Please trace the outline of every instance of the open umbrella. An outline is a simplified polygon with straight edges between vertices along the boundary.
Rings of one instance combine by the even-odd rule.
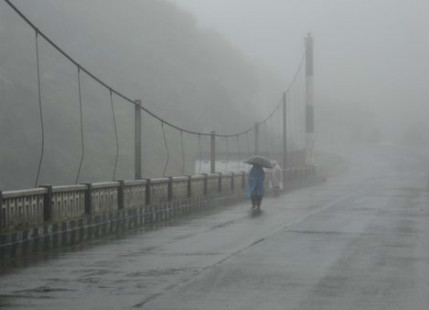
[[[252,165],[256,164],[261,166],[265,168],[273,168],[273,166],[270,159],[267,158],[263,156],[259,155],[254,155],[245,160],[244,163],[250,164]]]

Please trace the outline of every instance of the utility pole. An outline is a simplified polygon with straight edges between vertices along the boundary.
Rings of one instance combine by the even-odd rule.
[[[310,32],[305,39],[305,62],[306,82],[305,86],[306,102],[306,140],[305,161],[306,165],[314,165],[314,108],[313,95],[314,91],[313,86],[313,39]]]

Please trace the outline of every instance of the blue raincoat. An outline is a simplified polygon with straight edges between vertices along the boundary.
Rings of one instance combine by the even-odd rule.
[[[257,165],[253,165],[249,173],[249,178],[248,182],[247,195],[249,197],[254,193],[262,197],[264,196],[264,184],[265,174],[263,169],[262,166]]]

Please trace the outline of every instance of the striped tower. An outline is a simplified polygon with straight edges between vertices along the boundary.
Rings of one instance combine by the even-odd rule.
[[[305,90],[306,106],[306,142],[305,159],[306,165],[314,165],[315,162],[314,157],[314,115],[313,92],[313,39],[310,32],[305,39],[306,71],[306,86]]]

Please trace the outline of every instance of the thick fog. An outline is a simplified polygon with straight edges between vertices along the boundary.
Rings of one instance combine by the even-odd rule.
[[[429,0],[0,0],[0,308],[41,310],[94,309],[309,310],[429,310]]]
[[[383,0],[369,1],[316,1],[197,0],[95,1],[15,0],[14,4],[49,37],[76,60],[108,85],[133,99],[141,99],[145,107],[169,122],[192,131],[231,134],[248,129],[271,113],[292,81],[304,53],[304,38],[310,32],[314,39],[314,95],[316,144],[321,145],[328,142],[363,143],[408,143],[421,144],[427,140],[428,125],[429,37],[428,1],[421,0],[408,2]],[[77,68],[44,40],[39,37],[41,92],[44,126],[44,155],[39,183],[60,184],[126,178],[133,178],[134,146],[134,106],[113,95],[113,113],[110,105],[109,90],[101,86],[85,74],[81,74],[83,121],[79,119]],[[2,143],[0,155],[0,188],[20,188],[33,186],[42,147],[41,127],[39,114],[35,46],[35,32],[4,1],[0,1],[0,122]],[[143,118],[143,175],[147,177],[196,173],[195,166],[196,158],[209,151],[209,140],[176,131],[144,113]],[[289,103],[288,150],[301,150],[305,144],[304,115],[304,75],[301,69]],[[281,113],[277,113],[261,130],[262,147],[273,146],[281,149]],[[237,154],[254,148],[252,139],[244,135],[233,141],[220,139],[216,147],[221,154],[231,150]],[[81,128],[83,128],[85,150],[81,175],[76,175],[82,155]],[[119,150],[116,149],[113,115],[117,118]],[[277,135],[274,141],[267,139],[269,131]],[[113,171],[118,151],[118,167]]]
[[[214,0],[210,1],[188,0],[175,0],[176,4],[186,7],[196,15],[201,26],[214,28],[226,36],[252,59],[267,64],[281,76],[285,85],[290,81],[303,50],[303,36],[310,31],[315,39],[314,57],[315,61],[315,104],[317,125],[316,134],[324,130],[331,136],[337,131],[348,131],[347,124],[366,130],[368,126],[373,126],[385,142],[420,142],[427,137],[428,128],[426,119],[429,114],[429,2],[425,0],[402,1],[398,0],[331,0],[327,1],[311,0],[306,1],[296,0],[285,1],[277,0]]]
[[[36,26],[82,66],[113,88],[132,100],[140,99],[145,107],[167,122],[194,132],[208,133],[214,129],[217,133],[230,134],[247,129],[263,117],[258,103],[262,101],[270,102],[272,108],[281,95],[281,82],[272,73],[254,64],[233,44],[217,31],[198,27],[196,19],[191,13],[168,1],[159,0],[135,1],[63,1],[44,0],[40,1],[17,1],[13,2]],[[102,86],[81,70],[78,78],[78,68],[38,35],[38,45],[40,65],[41,109],[38,100],[35,32],[2,0],[0,6],[0,129],[2,141],[0,156],[0,189],[27,188],[37,184],[70,184],[88,181],[102,181],[113,179],[134,178],[134,106],[115,94],[109,99],[109,89]],[[209,148],[209,137],[187,134],[164,124],[147,113],[142,113],[142,155],[143,177],[154,177],[195,173],[195,159],[207,153]],[[222,153],[230,145],[240,142],[243,149],[246,142],[242,136],[240,141],[219,141],[217,150]],[[116,149],[113,115],[116,116],[119,150]],[[38,182],[36,174],[40,160],[41,166]],[[118,152],[118,168],[114,168]],[[80,103],[82,107],[82,122],[80,118]],[[77,172],[82,159],[81,173]],[[81,97],[79,102],[79,76]]]

